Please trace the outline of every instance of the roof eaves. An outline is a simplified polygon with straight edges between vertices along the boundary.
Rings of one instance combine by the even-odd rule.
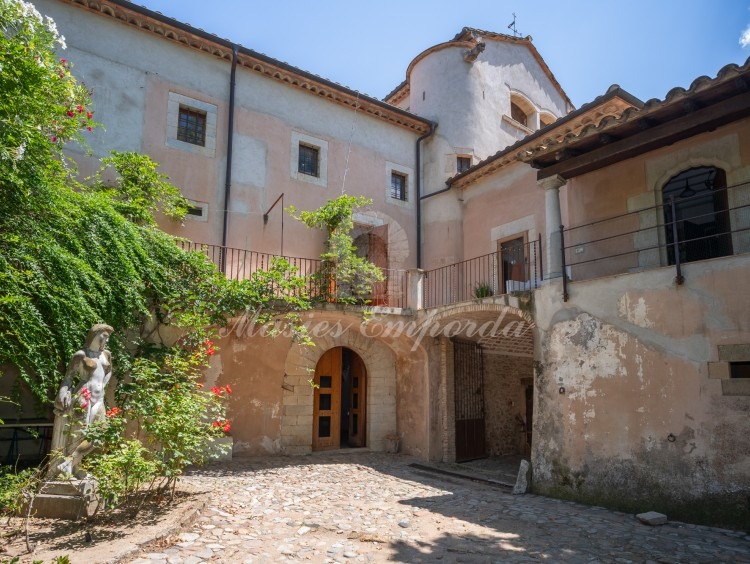
[[[395,114],[414,124],[419,122],[423,127],[416,128],[419,132],[428,131],[433,122],[373,97],[268,56],[215,35],[134,3],[127,0],[59,0],[65,3],[97,13],[114,17],[126,24],[132,23],[125,18],[119,17],[112,11],[104,9],[107,4],[131,11],[167,26],[172,27],[203,40],[225,48],[227,52],[216,50],[210,51],[211,54],[225,60],[231,60],[231,50],[236,46],[241,54],[277,68],[286,72],[298,75],[304,79],[318,83],[327,88],[335,90],[346,96],[352,97],[357,101],[370,104],[385,112]],[[376,110],[367,113],[376,117],[384,117],[381,112]],[[187,46],[204,50],[197,46],[183,41]],[[159,33],[163,37],[168,37],[166,33]],[[397,120],[388,120],[392,122]]]
[[[463,187],[514,160],[521,160],[521,148],[543,137],[547,134],[614,98],[619,98],[632,105],[634,109],[643,107],[643,102],[616,84],[609,87],[606,93],[583,105],[578,109],[560,118],[546,127],[542,128],[474,165],[468,169],[450,178],[445,182],[449,186]]]

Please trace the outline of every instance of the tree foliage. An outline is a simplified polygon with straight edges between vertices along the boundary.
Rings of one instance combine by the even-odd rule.
[[[384,280],[382,270],[364,257],[358,256],[351,233],[354,226],[353,217],[354,211],[373,202],[366,197],[343,194],[337,198],[328,200],[326,204],[316,210],[299,212],[291,205],[286,211],[310,228],[325,229],[327,234],[326,248],[321,257],[323,264],[316,276],[320,299],[345,303],[368,303],[374,283]]]
[[[51,19],[42,18],[32,5],[18,0],[0,0],[0,367],[14,364],[43,411],[48,413],[70,355],[80,348],[90,326],[104,321],[117,329],[109,342],[119,387],[117,412],[102,424],[89,427],[90,439],[100,447],[98,456],[88,460],[92,473],[129,482],[112,486],[111,497],[128,497],[131,488],[156,475],[173,484],[186,464],[202,461],[207,443],[230,427],[224,415],[224,397],[201,389],[198,381],[209,356],[205,344],[211,327],[223,326],[230,317],[248,310],[263,321],[282,314],[296,327],[299,312],[310,305],[300,290],[306,284],[284,260],[275,262],[271,270],[244,281],[229,281],[202,253],[182,251],[174,238],[156,228],[156,213],[179,219],[186,213],[186,201],[148,157],[132,153],[114,153],[102,163],[114,170],[115,182],[105,182],[100,174],[87,186],[76,181],[75,168],[62,153],[64,143],[79,142],[94,126],[91,93],[70,74],[71,64],[54,51],[65,46]],[[165,324],[180,327],[182,337],[175,343],[162,343],[157,329]]]

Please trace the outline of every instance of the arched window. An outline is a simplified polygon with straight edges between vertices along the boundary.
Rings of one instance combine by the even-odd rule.
[[[522,125],[527,127],[527,117],[526,113],[522,110],[520,106],[515,103],[516,102],[511,101],[511,118]]]
[[[731,230],[726,185],[725,171],[715,167],[698,167],[681,172],[667,182],[662,191],[664,208],[665,225],[669,264],[675,264],[677,251],[681,262],[688,262],[726,256],[733,254]]]
[[[540,113],[540,128],[542,128],[552,124],[555,120],[556,122],[556,117],[551,114],[544,112],[546,113]]]

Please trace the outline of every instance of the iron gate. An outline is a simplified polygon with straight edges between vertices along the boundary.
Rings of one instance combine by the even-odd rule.
[[[455,435],[456,461],[460,462],[485,457],[485,431],[483,374],[484,370],[482,349],[477,343],[454,340],[454,386],[455,408]]]

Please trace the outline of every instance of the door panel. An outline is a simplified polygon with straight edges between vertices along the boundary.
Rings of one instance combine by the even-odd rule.
[[[366,372],[364,363],[358,355],[351,353],[350,382],[349,393],[350,397],[349,408],[349,446],[354,447],[361,447],[366,446]]]
[[[313,424],[312,451],[335,449],[340,448],[341,382],[342,349],[338,347],[328,350],[317,363],[314,379],[315,386],[314,397]]]

